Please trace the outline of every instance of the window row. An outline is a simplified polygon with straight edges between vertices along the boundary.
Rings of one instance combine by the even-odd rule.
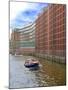
[[[60,46],[62,45],[58,46],[59,47],[55,46],[48,48],[51,50],[65,50],[66,49],[65,46]]]
[[[56,28],[50,27],[49,26],[49,31],[51,34],[54,30],[55,32],[55,33],[64,31],[65,33],[66,29],[66,25],[64,24],[60,25],[55,27]]]
[[[61,39],[59,40],[49,41],[50,46],[51,45],[55,44],[53,45],[59,45],[59,44],[63,45],[61,44],[65,45],[66,40],[65,39]]]

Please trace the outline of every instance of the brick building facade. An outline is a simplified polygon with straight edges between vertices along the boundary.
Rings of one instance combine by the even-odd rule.
[[[11,43],[11,47],[10,45],[11,51],[9,52],[15,53],[17,48],[19,47],[19,43],[18,45],[19,40],[19,36],[20,36],[18,32],[16,32],[16,28],[13,32],[12,30],[11,37],[11,41],[10,39]]]
[[[35,49],[38,54],[41,54],[45,56],[49,56],[50,58],[50,56],[55,58],[57,58],[55,57],[60,58],[64,60],[59,61],[65,63],[66,46],[66,5],[62,4],[50,4],[46,7],[48,8],[44,8],[43,13],[41,13],[38,17],[36,21],[36,37],[35,35],[36,39],[35,37],[36,43],[36,47]]]

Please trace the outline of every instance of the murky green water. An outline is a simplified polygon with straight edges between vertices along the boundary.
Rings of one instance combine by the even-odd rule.
[[[37,70],[31,70],[27,68],[25,68],[24,64],[26,59],[30,58],[32,56],[14,56],[10,55],[10,68],[9,72],[10,70],[10,74],[9,77],[10,75],[9,86],[11,88],[22,88],[35,87],[52,86],[65,85],[66,81],[66,70],[65,65],[55,63],[55,62],[48,61],[43,59],[41,59],[35,58],[38,59],[40,62],[40,68]]]

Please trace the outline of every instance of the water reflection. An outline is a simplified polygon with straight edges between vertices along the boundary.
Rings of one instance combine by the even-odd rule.
[[[37,66],[29,68],[30,71],[35,71],[40,69],[40,66]]]
[[[65,65],[58,64],[54,62],[51,62],[43,59],[35,58],[39,60],[40,64],[40,66],[35,68],[32,68],[28,69],[30,68],[25,68],[24,63],[25,63],[25,59],[26,61],[27,59],[32,57],[30,56],[20,56],[14,57],[16,56],[10,56],[10,83],[9,81],[10,85],[10,88],[19,88],[30,87],[49,86],[64,85],[65,85],[66,81],[66,70]]]

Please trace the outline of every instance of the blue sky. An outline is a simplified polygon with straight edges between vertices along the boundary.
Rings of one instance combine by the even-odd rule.
[[[43,3],[35,3],[21,2],[10,2],[10,27],[13,28],[18,28],[16,27],[20,28],[27,24],[31,22],[34,22],[36,19],[38,15],[42,10],[42,9],[48,5],[49,4]]]

